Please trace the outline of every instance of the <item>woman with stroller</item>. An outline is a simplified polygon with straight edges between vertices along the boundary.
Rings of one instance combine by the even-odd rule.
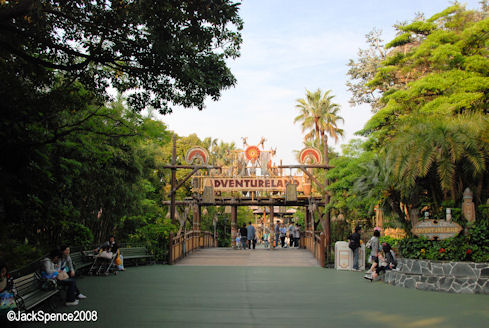
[[[115,263],[120,271],[125,271],[123,263],[123,257],[120,253],[118,244],[115,242],[115,238],[112,234],[109,238],[109,240],[96,249],[95,252],[99,252],[100,250],[104,250],[104,248],[108,248],[108,251],[112,253],[113,254],[117,254],[117,259],[116,257]]]

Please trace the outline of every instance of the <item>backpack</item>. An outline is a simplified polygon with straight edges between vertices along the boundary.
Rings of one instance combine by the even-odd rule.
[[[359,246],[354,240],[350,240],[349,244],[349,248],[353,250],[353,251],[359,247]]]

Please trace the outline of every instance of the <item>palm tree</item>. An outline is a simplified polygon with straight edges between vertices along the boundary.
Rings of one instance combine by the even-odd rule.
[[[333,102],[334,95],[330,95],[331,89],[323,93],[319,88],[314,93],[306,89],[306,98],[297,100],[296,108],[300,109],[300,114],[294,119],[294,123],[302,122],[302,132],[306,133],[304,137],[305,141],[314,140],[317,145],[323,143],[324,151],[324,161],[325,165],[329,165],[328,147],[327,143],[328,139],[328,135],[337,142],[340,136],[343,136],[343,130],[338,127],[338,122],[344,120],[338,113],[340,109],[339,105]],[[326,235],[327,245],[330,241],[330,214],[327,209],[324,218],[321,215],[321,223]],[[325,202],[329,204],[329,195],[325,191]],[[327,178],[325,180],[325,186],[327,189],[329,182]]]
[[[324,135],[329,134],[336,142],[339,137],[343,135],[343,130],[337,127],[339,121],[344,122],[343,118],[338,115],[340,108],[338,104],[333,103],[334,96],[330,94],[331,90],[327,90],[323,95],[319,88],[314,92],[306,91],[306,98],[297,99],[297,103],[296,108],[300,109],[300,114],[294,119],[294,123],[302,122],[302,131],[303,133],[307,132],[304,137],[305,140],[317,139],[315,141],[322,141]]]
[[[436,117],[424,118],[419,118],[414,121],[407,122],[394,139],[387,151],[394,164],[394,172],[405,187],[409,188],[415,185],[419,179],[427,177],[430,172],[436,172],[436,180],[444,194],[443,198],[448,199],[448,193],[454,202],[458,200],[464,187],[463,175],[468,171],[475,177],[483,175],[486,168],[487,142],[484,138],[484,134],[487,133],[488,123],[487,119],[479,115],[465,116],[449,119]]]

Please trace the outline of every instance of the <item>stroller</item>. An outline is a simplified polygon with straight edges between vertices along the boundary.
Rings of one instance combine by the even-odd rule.
[[[107,276],[112,273],[117,274],[117,267],[115,263],[116,259],[119,255],[119,250],[115,253],[110,252],[110,248],[108,246],[103,248],[101,252],[95,256],[94,261],[88,272],[89,275],[103,275]]]

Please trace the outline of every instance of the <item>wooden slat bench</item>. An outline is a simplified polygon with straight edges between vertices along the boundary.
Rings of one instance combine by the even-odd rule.
[[[155,262],[154,257],[154,255],[150,254],[145,247],[133,247],[129,248],[120,248],[120,252],[123,257],[125,265],[126,261],[130,261],[135,260],[136,266],[138,263],[137,259],[138,260],[142,259],[147,260],[154,263]]]
[[[83,254],[83,252],[73,252],[75,253],[71,253],[70,256],[72,260],[74,268],[77,271],[90,266],[92,263],[92,262],[88,257]]]
[[[46,291],[41,288],[42,284],[40,278],[37,273],[33,273],[14,279],[14,285],[17,291],[16,301],[18,306],[19,310],[23,311],[27,311],[49,299],[53,296],[59,293],[60,290],[56,288],[55,289]]]

